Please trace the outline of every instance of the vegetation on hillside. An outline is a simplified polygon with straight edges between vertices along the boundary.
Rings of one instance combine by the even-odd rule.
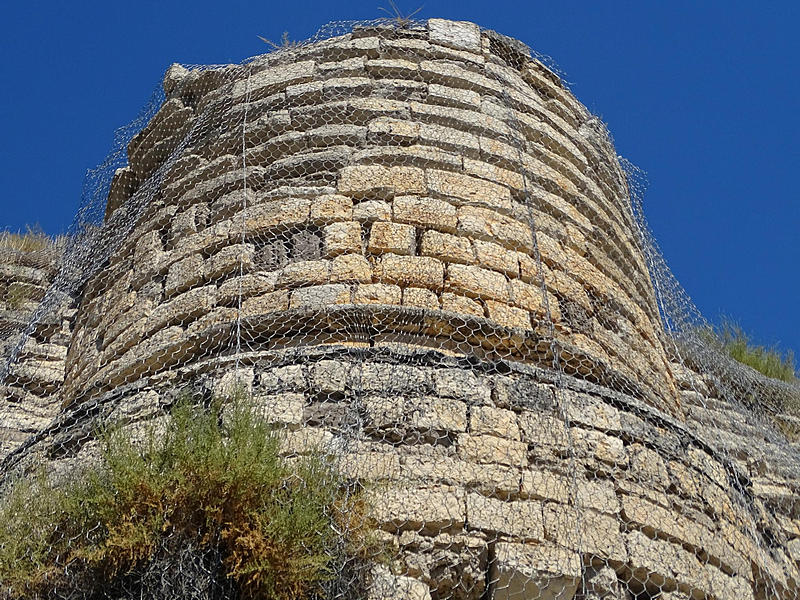
[[[771,347],[755,344],[739,325],[727,319],[722,322],[719,332],[723,347],[727,354],[739,362],[748,366],[771,378],[777,379],[789,383],[797,382],[796,373],[796,366],[793,352],[789,349],[784,353],[775,346]]]
[[[26,253],[47,249],[53,245],[55,240],[46,234],[37,226],[32,227],[28,226],[25,232],[18,232],[0,231],[0,249],[8,249]]]
[[[144,596],[151,597],[141,575],[157,560],[160,581],[188,548],[200,557],[202,573],[217,570],[219,585],[230,586],[238,598],[300,599],[316,597],[338,570],[375,550],[364,516],[363,498],[359,491],[343,485],[324,456],[317,451],[290,461],[280,455],[280,441],[270,425],[236,402],[232,410],[219,403],[209,409],[178,401],[161,431],[151,427],[144,439],[133,439],[124,427],[101,434],[102,459],[71,483],[53,487],[43,475],[18,481],[0,503],[0,598],[11,600],[39,597],[74,597],[77,589],[88,599],[97,591],[140,589]]]

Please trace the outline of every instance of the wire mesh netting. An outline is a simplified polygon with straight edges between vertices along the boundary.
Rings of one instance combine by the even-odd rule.
[[[172,66],[141,117],[117,133],[115,151],[87,180],[81,209],[69,233],[59,240],[7,235],[0,240],[0,598],[237,598],[572,599],[794,599],[800,597],[800,462],[798,458],[800,387],[768,378],[733,360],[669,271],[643,218],[643,175],[616,154],[604,124],[579,103],[545,61],[518,41],[466,22],[394,20],[330,24],[308,41],[283,45],[237,65]]]

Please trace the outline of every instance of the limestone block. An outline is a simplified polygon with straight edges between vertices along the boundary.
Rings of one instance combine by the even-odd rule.
[[[465,173],[517,191],[521,191],[525,189],[525,181],[523,176],[518,172],[477,160],[466,157],[464,159],[464,169]]]
[[[563,401],[568,419],[571,423],[602,430],[606,432],[620,432],[622,428],[619,411],[597,397],[568,390],[563,390],[562,395]]]
[[[661,489],[667,489],[670,485],[670,478],[664,461],[658,453],[640,444],[633,444],[628,447],[628,453],[630,461],[630,472],[639,481],[643,483],[655,486]]]
[[[600,558],[621,562],[627,561],[627,554],[619,520],[615,517],[599,513],[590,509],[577,510],[574,506],[557,504],[552,502],[546,502],[543,508],[545,533],[548,539],[555,541],[558,545],[579,551],[583,554],[589,553]]]
[[[415,228],[409,225],[399,224],[383,221],[376,221],[371,227],[368,245],[368,251],[376,254],[389,253],[405,255],[410,255],[414,254],[416,243],[416,232]]]
[[[352,452],[340,457],[336,466],[339,472],[348,479],[358,479],[373,482],[390,479],[396,479],[401,470],[400,459],[396,453],[390,452]]]
[[[291,294],[289,308],[309,308],[322,309],[335,304],[345,304],[350,303],[351,297],[349,286],[341,284],[327,284],[295,289]]]
[[[703,566],[693,554],[688,552],[681,547],[668,541],[660,539],[652,539],[638,531],[631,531],[625,535],[629,560],[636,576],[640,581],[649,581],[652,585],[659,586],[667,585],[674,587],[678,582],[696,589],[702,592],[706,587]]]
[[[561,321],[562,317],[560,307],[556,298],[548,292],[546,306],[543,300],[542,290],[538,282],[534,283],[527,283],[512,278],[509,282],[512,300],[512,304],[526,310],[538,318],[547,318],[549,308],[549,318],[557,323]]]
[[[517,416],[522,436],[522,441],[531,444],[532,452],[537,454],[541,453],[546,457],[554,454],[559,455],[570,450],[571,446],[568,432],[563,420],[549,414],[541,414],[538,409],[524,411]]]
[[[254,396],[252,400],[252,413],[268,423],[299,427],[303,421],[303,411],[305,404],[305,395],[296,393],[284,393],[282,394],[259,394]]]
[[[529,312],[522,309],[511,306],[505,303],[487,299],[485,301],[488,313],[489,319],[505,327],[532,330]]]
[[[170,297],[183,292],[195,286],[203,281],[204,263],[202,256],[194,254],[171,265],[168,271],[165,283],[165,297]]]
[[[409,454],[407,450],[402,459],[402,477],[412,481],[434,482],[462,486],[486,495],[505,499],[518,496],[519,491],[519,471],[512,467],[488,464],[480,465],[445,456],[421,453]]]
[[[362,198],[366,196],[379,197],[384,196],[408,194],[425,194],[426,190],[424,170],[418,168],[401,166],[387,167],[376,165],[347,166],[341,170],[339,179],[338,188],[340,193],[355,198]]]
[[[335,257],[331,262],[331,270],[330,279],[331,283],[370,283],[372,280],[372,267],[366,258],[360,254],[346,254]]]
[[[440,398],[432,396],[414,397],[392,397],[372,396],[365,402],[368,419],[372,427],[381,428],[390,428],[406,425],[414,429],[424,431],[443,431],[462,432],[466,430],[467,417],[465,404],[457,400]]]
[[[498,242],[511,249],[520,250],[529,250],[532,246],[532,236],[530,227],[526,224],[486,208],[474,206],[461,206],[458,212],[458,227],[461,234],[485,240]]]
[[[245,243],[247,244],[237,244],[226,247],[221,250],[207,260],[204,269],[204,277],[209,281],[231,274],[239,274],[249,272],[253,267],[254,248],[253,244]]]
[[[360,253],[362,249],[361,227],[360,223],[353,221],[341,222],[333,223],[324,227],[324,255],[328,258],[332,258],[341,254],[354,253]]]
[[[277,281],[277,272],[269,272],[267,273],[249,273],[239,277],[234,277],[223,282],[219,287],[217,291],[217,305],[223,305],[238,304],[240,296],[244,299],[274,291]]]
[[[475,240],[473,243],[478,264],[483,267],[495,270],[506,274],[515,278],[519,277],[519,261],[515,252],[510,251],[499,245],[488,241]]]
[[[227,372],[220,377],[214,385],[213,391],[214,397],[228,401],[232,401],[237,400],[241,402],[250,397],[252,393],[254,380],[254,368],[245,367]]]
[[[367,491],[366,495],[371,517],[384,529],[395,531],[403,530],[420,531],[436,534],[446,531],[462,529],[466,519],[466,511],[464,493],[461,489],[444,486],[391,488]]]
[[[367,594],[367,600],[431,600],[430,588],[424,583],[410,577],[394,575],[387,567],[378,565],[374,568],[370,580],[370,585]]]
[[[598,431],[589,430],[573,427],[571,431],[576,454],[579,457],[593,457],[601,461],[612,465],[619,466],[627,465],[628,459],[624,446],[623,441],[619,438],[606,435]]]
[[[475,135],[453,127],[442,125],[427,123],[423,123],[419,125],[419,140],[422,144],[458,153],[458,154],[476,156],[479,154],[479,138]],[[428,186],[431,187],[431,182],[429,178]]]
[[[473,23],[461,21],[453,21],[442,19],[428,19],[428,30],[429,38],[432,43],[477,53],[481,53],[481,39],[480,28]]]
[[[396,196],[392,204],[393,208],[394,222],[404,223],[424,228],[438,229],[444,231],[455,232],[457,225],[457,212],[454,206],[445,201],[436,199],[416,196]]]
[[[506,302],[510,301],[509,285],[505,275],[475,266],[451,264],[447,268],[447,273],[445,281],[445,287],[449,291],[471,297]]]
[[[244,210],[243,220],[246,231],[251,235],[258,235],[281,230],[289,227],[301,225],[307,223],[310,213],[311,201],[306,198],[288,198],[280,200],[268,201],[249,207]],[[241,217],[237,215],[233,217],[233,221],[238,223]]]
[[[488,404],[490,400],[491,390],[487,382],[483,380],[470,371],[458,368],[451,369],[437,369],[434,373],[434,390],[437,395],[449,398],[457,398],[472,404]]]
[[[400,285],[404,287],[411,286],[437,291],[441,290],[444,284],[444,264],[436,258],[424,256],[401,256],[393,254],[384,254],[375,267],[375,276],[377,280],[387,283]]]
[[[339,221],[350,221],[353,215],[353,202],[350,197],[338,195],[331,194],[318,197],[316,200],[312,201],[310,211],[310,218],[311,222],[317,225],[323,225]]]
[[[468,175],[435,169],[426,169],[426,175],[429,189],[431,194],[435,194],[445,197],[457,199],[468,204],[485,206],[491,208],[507,211],[511,209],[511,200],[510,191],[506,187]],[[459,217],[463,211],[459,210]]]
[[[186,329],[186,335],[190,337],[200,333],[207,334],[209,329],[221,326],[229,325],[235,323],[239,317],[239,312],[237,308],[219,307],[199,317],[188,325]]]
[[[259,390],[266,393],[271,393],[289,391],[305,391],[308,387],[305,371],[301,365],[288,365],[283,367],[271,368],[261,373],[259,385]]]
[[[406,393],[421,394],[431,389],[429,371],[416,367],[398,364],[370,363],[365,363],[362,368],[361,386],[364,391],[384,394],[395,393],[402,394]]]
[[[517,538],[518,541],[544,541],[544,527],[541,503],[534,501],[515,501],[511,502],[487,497],[474,493],[468,493],[466,497],[467,528],[473,528],[492,533],[499,533]]]
[[[309,260],[292,263],[283,268],[278,274],[277,281],[277,286],[282,287],[292,288],[294,287],[323,284],[328,282],[330,269],[330,261],[324,260]]]
[[[385,59],[379,58],[366,61],[366,69],[369,74],[377,78],[402,79],[416,79],[418,71],[418,63],[401,59]]]
[[[472,461],[483,464],[492,463],[521,467],[527,466],[527,447],[524,443],[504,439],[489,435],[460,434],[458,438],[458,451],[460,456],[466,460]]]
[[[380,200],[363,200],[353,207],[353,219],[357,221],[370,223],[374,221],[391,221],[391,205],[387,202]]]
[[[395,305],[400,305],[402,293],[401,288],[395,285],[382,284],[361,284],[357,286],[353,294],[353,304],[372,304]]]
[[[581,559],[577,552],[547,543],[537,544],[510,543],[503,541],[496,544],[496,559],[491,568],[491,578],[494,583],[494,600],[520,600],[530,598],[545,600],[559,600],[572,598],[579,587],[581,572]]]
[[[448,292],[444,292],[441,296],[441,307],[443,311],[449,311],[457,313],[479,317],[484,317],[484,309],[480,303],[467,297]]]
[[[452,235],[431,230],[424,232],[421,241],[420,254],[427,256],[431,256],[447,262],[466,264],[475,264],[476,258],[470,240],[463,237]]]
[[[288,290],[278,290],[273,292],[268,293],[244,300],[242,304],[241,312],[242,318],[258,316],[287,310],[289,307],[289,294]]]
[[[520,434],[519,427],[517,423],[517,416],[513,411],[487,406],[473,406],[470,412],[470,425],[469,432],[473,434],[488,434],[503,438],[514,440],[520,440]]]
[[[347,390],[348,376],[350,369],[348,363],[334,360],[321,360],[315,363],[311,369],[311,382],[314,390],[318,392],[327,393],[343,393]]]
[[[251,103],[268,96],[291,85],[295,85],[309,81],[314,77],[316,64],[310,60],[269,67],[253,74],[248,78],[237,81],[234,85],[232,92],[234,103],[242,102],[247,96]]]
[[[300,455],[312,452],[317,453],[329,451],[333,440],[333,436],[330,432],[320,428],[310,427],[303,427],[297,430],[286,428],[279,429],[277,434],[280,442],[280,450],[283,455]]]
[[[412,287],[408,287],[403,289],[402,305],[406,306],[410,306],[434,310],[439,310],[439,301],[436,294],[428,289]]]
[[[407,145],[415,143],[418,139],[420,126],[415,122],[387,117],[380,117],[368,123],[368,134],[370,141],[378,144],[389,145]]]
[[[431,83],[428,87],[427,101],[447,106],[470,109],[479,109],[481,102],[481,95],[474,91],[466,89],[457,89],[451,88],[435,83]]]
[[[793,561],[800,564],[800,539],[795,539],[788,542],[787,548],[790,556]]]
[[[155,265],[159,265],[163,251],[163,246],[159,231],[149,231],[141,236],[136,242],[134,253],[134,270],[138,273],[151,273]]]
[[[420,66],[420,75],[430,83],[438,83],[450,87],[469,89],[482,94],[490,94],[502,97],[504,89],[501,83],[495,80],[451,62],[439,61],[421,61]]]
[[[215,303],[216,286],[210,285],[199,288],[195,288],[177,296],[168,302],[158,305],[148,317],[145,332],[146,336],[169,325],[178,324],[184,324],[211,310]]]

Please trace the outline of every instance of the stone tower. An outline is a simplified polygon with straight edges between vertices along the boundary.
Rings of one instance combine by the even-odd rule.
[[[663,329],[642,235],[632,209],[628,182],[604,127],[522,43],[469,23],[432,19],[423,24],[372,24],[226,67],[168,69],[161,108],[127,146],[129,165],[114,174],[103,223],[94,238],[105,259],[75,294],[75,308],[54,426],[8,458],[7,464],[24,462],[36,447],[68,447],[54,462],[77,461],[92,437],[73,423],[97,413],[137,423],[160,413],[181,385],[218,394],[241,385],[263,413],[282,429],[287,456],[320,447],[336,455],[343,478],[367,482],[376,526],[395,555],[392,569],[378,567],[372,590],[374,597],[445,598],[789,599],[797,595],[800,527],[797,511],[798,463],[777,441],[748,422],[748,414],[677,357]]]

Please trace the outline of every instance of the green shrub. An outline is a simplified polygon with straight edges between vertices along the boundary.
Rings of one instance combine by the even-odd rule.
[[[768,348],[764,346],[753,344],[749,337],[739,325],[724,319],[720,329],[720,336],[723,346],[727,354],[739,362],[749,366],[770,378],[778,379],[785,382],[792,383],[796,381],[796,367],[793,353],[790,349],[784,354],[776,347]]]
[[[326,458],[317,451],[289,462],[279,454],[279,441],[271,426],[238,404],[226,409],[203,409],[184,402],[177,403],[163,432],[151,427],[144,441],[134,442],[124,428],[102,433],[102,460],[72,483],[56,488],[42,477],[18,481],[0,504],[0,581],[4,582],[0,597],[12,599],[49,596],[64,589],[107,589],[139,570],[166,548],[192,547],[213,551],[221,557],[225,579],[234,584],[241,598],[299,599],[313,597],[332,576],[337,565],[357,560],[373,547],[360,492],[343,486]]]

